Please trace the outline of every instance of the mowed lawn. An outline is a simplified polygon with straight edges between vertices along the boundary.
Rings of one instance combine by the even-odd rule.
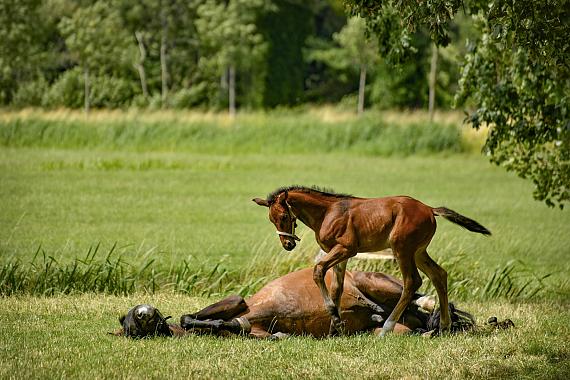
[[[379,338],[368,335],[341,337],[320,340],[307,337],[294,337],[279,341],[259,341],[241,337],[229,338],[198,336],[136,340],[116,337],[106,334],[119,326],[117,320],[119,313],[142,301],[157,305],[164,312],[177,318],[182,314],[206,305],[210,300],[178,295],[159,294],[153,296],[139,294],[128,297],[89,295],[45,298],[29,297],[0,298],[0,378],[103,378],[250,379],[254,378],[301,379],[440,379],[444,378],[463,379],[469,378],[486,379],[567,379],[570,368],[569,330],[570,318],[565,307],[547,302],[514,304],[502,301],[479,303],[464,302],[461,306],[483,318],[492,315],[513,320],[517,327],[507,331],[442,337],[430,339],[417,336]]]
[[[293,184],[318,185],[360,196],[411,195],[432,206],[446,206],[479,221],[494,233],[490,238],[468,232],[443,220],[438,220],[438,230],[429,251],[434,258],[481,286],[494,270],[512,260],[521,260],[520,268],[542,275],[548,274],[545,290],[532,300],[482,300],[462,299],[459,306],[474,313],[481,324],[491,315],[513,319],[517,328],[497,333],[425,339],[418,337],[390,337],[383,339],[367,336],[347,337],[319,340],[302,337],[276,342],[263,342],[240,338],[195,337],[134,341],[106,335],[118,326],[117,317],[138,303],[149,302],[175,318],[217,300],[163,292],[156,294],[137,293],[126,297],[90,294],[51,297],[17,296],[0,298],[0,378],[134,378],[348,378],[568,378],[570,357],[569,300],[570,215],[532,200],[532,185],[474,155],[440,155],[384,158],[350,154],[254,155],[214,155],[170,152],[140,152],[0,148],[0,264],[18,258],[28,263],[39,248],[63,264],[86,254],[90,247],[100,244],[103,254],[117,243],[117,253],[132,262],[153,258],[158,269],[188,258],[207,266],[216,264],[225,256],[224,265],[237,271],[250,265],[260,248],[276,246],[275,254],[302,255],[281,250],[266,210],[251,202],[252,197],[263,196],[280,186]],[[315,246],[305,227],[300,227],[304,248]]]

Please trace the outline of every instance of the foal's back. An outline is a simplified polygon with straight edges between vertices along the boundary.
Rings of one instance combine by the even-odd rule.
[[[331,222],[335,217],[343,219],[347,226],[347,235],[352,234],[358,252],[382,250],[391,246],[391,242],[410,238],[422,241],[431,239],[435,231],[436,223],[432,208],[417,200],[408,196],[392,196],[394,197],[370,198],[351,198],[348,202],[348,207],[342,205],[343,201],[339,201],[337,206],[331,208]],[[345,211],[344,217],[340,214]]]

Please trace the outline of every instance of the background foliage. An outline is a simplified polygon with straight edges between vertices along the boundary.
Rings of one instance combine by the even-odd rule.
[[[351,13],[366,17],[370,28],[379,38],[381,51],[394,62],[403,62],[417,50],[410,36],[425,28],[436,45],[446,46],[453,40],[451,31],[458,12],[471,16],[478,34],[469,42],[469,49],[464,59],[456,102],[461,103],[470,100],[475,108],[466,119],[475,128],[485,125],[492,126],[485,149],[493,162],[515,172],[522,177],[531,179],[535,185],[534,197],[551,206],[556,204],[562,207],[570,198],[570,63],[570,47],[566,38],[570,33],[570,5],[567,0],[518,2],[499,0],[490,2],[478,0],[463,1],[453,0],[435,0],[418,3],[414,1],[385,1],[347,0]]]
[[[150,107],[168,107],[179,108],[200,107],[214,109],[227,107],[228,66],[236,66],[236,94],[238,107],[255,108],[294,105],[306,102],[336,102],[344,97],[356,108],[355,92],[358,88],[358,71],[353,60],[340,65],[332,60],[319,59],[317,52],[336,49],[339,58],[351,55],[351,45],[335,37],[349,34],[344,6],[339,0],[292,0],[252,1],[108,0],[29,0],[21,1],[1,0],[2,11],[0,26],[1,42],[0,74],[1,88],[0,104],[19,107],[30,106],[81,108],[84,104],[84,72],[88,71],[92,82],[91,107],[99,108]],[[366,52],[370,68],[367,82],[377,89],[368,104],[380,107],[424,107],[427,95],[427,72],[430,66],[423,47],[419,46],[414,63],[402,70],[382,63],[381,54],[374,48]],[[445,93],[453,93],[453,79],[441,87],[442,100],[446,98]],[[361,29],[350,37],[353,42],[367,39]],[[427,46],[426,34],[414,38]],[[449,106],[449,101],[442,101],[441,106]],[[443,68],[445,72],[459,69]]]

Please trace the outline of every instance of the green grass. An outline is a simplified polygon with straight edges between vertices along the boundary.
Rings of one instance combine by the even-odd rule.
[[[245,114],[231,120],[215,117],[150,118],[145,116],[117,117],[101,119],[97,116],[78,118],[47,118],[43,115],[29,114],[24,117],[12,114],[0,119],[0,147],[99,148],[110,150],[163,151],[184,151],[196,153],[220,154],[257,153],[269,154],[284,153],[313,153],[346,152],[371,155],[404,155],[443,152],[461,152],[468,149],[469,144],[462,139],[461,129],[455,124],[417,122],[401,125],[393,122],[388,123],[380,119],[378,113],[370,113],[360,118],[356,117],[325,121],[311,114],[274,112],[267,114],[263,113]],[[120,168],[113,161],[102,164]]]
[[[490,229],[494,234],[490,239],[470,233],[442,220],[429,250],[437,260],[458,269],[450,274],[475,281],[469,285],[483,286],[490,273],[511,260],[520,260],[539,276],[553,273],[548,281],[556,283],[550,296],[562,298],[568,295],[568,261],[561,259],[569,254],[570,236],[566,233],[570,218],[567,212],[548,208],[532,200],[530,184],[488,164],[484,158],[472,155],[432,156],[397,158],[369,157],[341,154],[288,155],[283,156],[255,155],[210,155],[169,152],[148,153],[9,148],[0,150],[0,198],[3,206],[0,215],[0,263],[19,258],[26,265],[39,248],[63,265],[84,256],[99,243],[102,256],[116,244],[115,257],[138,264],[154,259],[153,268],[164,270],[185,260],[195,266],[212,267],[224,258],[223,266],[231,270],[247,267],[262,244],[271,254],[297,256],[299,252],[286,253],[280,249],[273,227],[267,219],[267,211],[250,201],[254,196],[263,196],[279,186],[296,183],[322,185],[363,196],[409,194],[433,206],[445,205],[477,220]],[[306,250],[316,249],[313,238],[305,227],[300,227]]]
[[[570,317],[566,309],[556,304],[544,303],[519,305],[498,301],[481,304],[468,303],[460,305],[476,313],[482,323],[488,316],[495,315],[500,319],[512,318],[517,328],[488,334],[475,334],[429,339],[418,337],[390,337],[381,339],[366,335],[318,340],[305,337],[292,338],[277,342],[237,338],[229,339],[201,336],[194,336],[178,339],[129,340],[106,335],[118,327],[118,315],[137,303],[148,301],[176,319],[183,313],[195,310],[213,300],[165,294],[152,296],[137,294],[130,297],[112,297],[97,295],[46,298],[14,297],[0,299],[0,378],[258,378],[371,378],[453,378],[457,379],[472,378],[502,379],[507,378],[566,378],[570,370],[569,327]]]
[[[373,122],[375,113],[360,121],[335,115],[336,119],[278,112],[266,115],[239,115],[245,131],[242,135],[217,116],[183,115],[188,121],[172,114],[143,115],[141,130],[135,128],[138,116],[94,115],[84,122],[80,114],[65,120],[48,114],[4,116],[0,125],[0,255],[0,378],[22,377],[39,378],[68,377],[115,378],[135,377],[264,378],[347,378],[443,378],[566,378],[569,368],[568,330],[570,215],[532,200],[532,185],[488,163],[485,158],[468,152],[474,140],[454,139],[451,148],[422,148],[438,134],[426,129],[417,136],[396,122]],[[193,311],[229,293],[250,294],[266,282],[286,272],[311,265],[316,246],[311,232],[300,225],[301,244],[293,253],[283,252],[265,211],[250,200],[288,184],[321,185],[360,196],[411,195],[434,207],[444,205],[479,221],[494,233],[490,239],[473,234],[441,219],[429,253],[449,271],[450,297],[482,320],[491,315],[513,319],[518,328],[511,331],[425,340],[415,337],[379,339],[363,336],[318,340],[302,337],[276,342],[196,337],[134,341],[109,337],[106,332],[118,327],[117,316],[137,303],[150,302],[174,317]],[[394,263],[351,260],[349,267],[398,273]],[[201,137],[181,138],[187,129],[198,128]],[[5,130],[18,123],[20,136]],[[352,123],[352,133],[341,130],[344,122]],[[392,154],[402,141],[408,143],[399,154]],[[385,143],[393,150],[373,150]],[[434,292],[427,281],[421,290]],[[79,130],[68,131],[73,122]],[[46,126],[41,139],[36,134]],[[350,145],[343,141],[353,135]]]

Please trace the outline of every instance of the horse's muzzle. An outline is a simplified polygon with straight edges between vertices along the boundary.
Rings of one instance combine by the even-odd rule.
[[[285,250],[290,251],[294,249],[296,247],[296,243],[292,240],[287,239],[283,239],[282,245]]]

